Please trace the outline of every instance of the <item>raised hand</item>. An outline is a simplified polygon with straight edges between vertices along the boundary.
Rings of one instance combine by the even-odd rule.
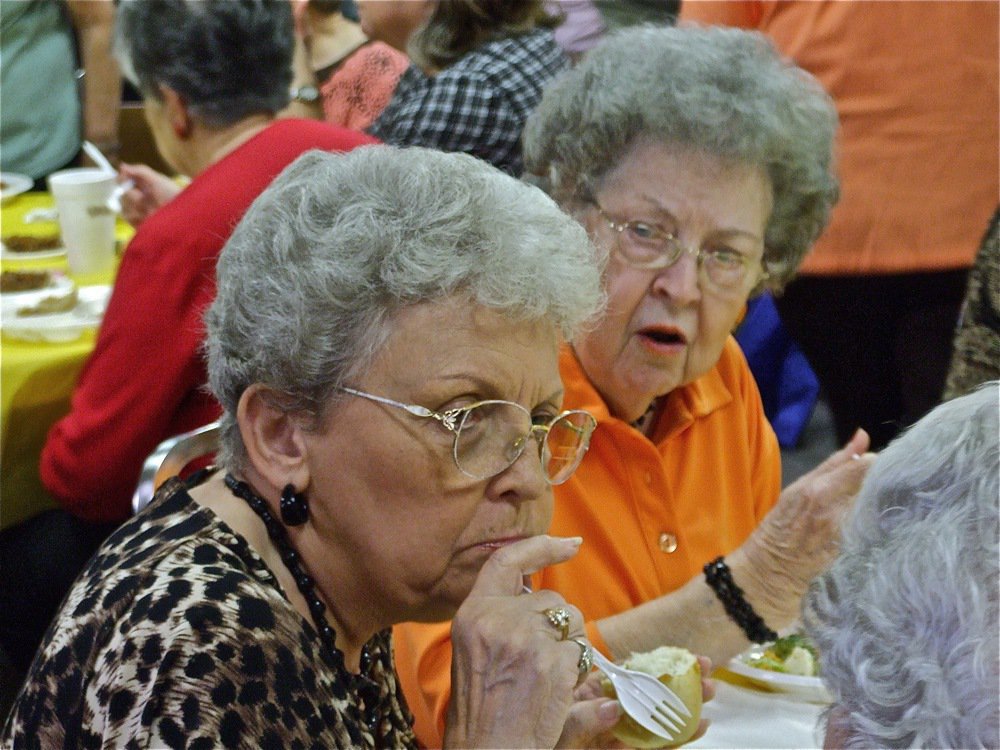
[[[452,690],[444,741],[445,747],[555,747],[569,721],[566,741],[576,746],[607,744],[611,736],[601,738],[618,719],[617,703],[584,693],[578,699],[576,689],[583,676],[578,668],[582,647],[568,638],[583,636],[583,618],[579,611],[552,590],[523,593],[524,577],[542,568],[568,559],[576,553],[581,540],[538,536],[512,544],[496,552],[483,567],[469,596],[459,609],[452,624]],[[552,623],[545,610],[564,610],[568,617],[565,629]]]
[[[121,201],[123,218],[137,229],[145,219],[159,208],[174,198],[182,189],[174,179],[142,164],[129,164],[121,163],[119,167],[119,181],[133,180],[133,187],[122,195]]]
[[[782,492],[776,505],[739,550],[745,561],[737,580],[742,581],[749,600],[774,628],[797,618],[800,598],[813,578],[829,566],[839,550],[841,521],[852,504],[875,457],[868,452],[869,436],[860,428],[847,444],[817,467],[790,485]],[[736,558],[728,558],[733,565]]]

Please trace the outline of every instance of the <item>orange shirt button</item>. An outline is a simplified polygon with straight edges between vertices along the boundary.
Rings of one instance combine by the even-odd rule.
[[[643,477],[645,482],[647,486],[651,486],[653,481],[653,480],[652,476],[650,472],[646,472]]]
[[[668,554],[673,552],[678,548],[678,543],[676,535],[666,532],[662,532],[659,537],[659,547],[661,551]]]

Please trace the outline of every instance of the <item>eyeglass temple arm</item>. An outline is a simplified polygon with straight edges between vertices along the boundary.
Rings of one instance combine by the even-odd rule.
[[[401,408],[415,416],[442,420],[443,416],[420,405],[407,404],[383,397],[378,396],[343,386],[341,386],[340,390],[365,399]]]
[[[466,409],[452,409],[442,413],[438,413],[420,405],[408,404],[343,386],[339,390],[370,400],[403,409],[412,415],[422,418],[430,418],[436,420],[448,430],[457,434],[458,429],[456,423],[458,416]]]

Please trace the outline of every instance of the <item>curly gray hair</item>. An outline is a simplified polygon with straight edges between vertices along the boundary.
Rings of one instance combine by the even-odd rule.
[[[310,151],[291,164],[253,204],[224,247],[217,266],[218,295],[206,314],[209,386],[223,407],[220,464],[240,470],[247,457],[234,419],[239,399],[249,385],[262,382],[278,395],[281,408],[320,419],[339,386],[363,373],[392,330],[394,316],[406,307],[458,295],[475,304],[504,312],[515,320],[551,320],[567,337],[598,311],[603,299],[600,282],[602,257],[577,223],[565,215],[545,194],[472,157],[423,149],[368,146],[343,154]]]
[[[838,117],[831,99],[811,75],[780,57],[771,42],[762,34],[732,28],[684,26],[675,28],[644,26],[618,31],[588,53],[579,65],[547,86],[540,105],[527,122],[524,134],[525,170],[545,180],[552,195],[565,206],[590,198],[601,178],[621,160],[630,146],[640,137],[701,150],[724,159],[764,167],[774,190],[774,207],[765,234],[765,265],[770,275],[766,285],[778,292],[791,278],[809,248],[825,226],[839,193],[833,169],[833,146]]]
[[[838,707],[826,718],[845,747],[995,747],[1000,736],[1000,709],[997,690],[1000,673],[998,596],[1000,592],[1000,548],[998,544],[1000,481],[1000,392],[996,380],[969,394],[938,406],[883,451],[870,472],[844,529],[841,554],[830,570],[813,581],[803,605],[803,620],[821,655],[823,677]]]

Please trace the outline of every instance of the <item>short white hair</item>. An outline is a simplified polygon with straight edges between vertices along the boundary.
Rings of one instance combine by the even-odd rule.
[[[888,446],[875,462],[844,528],[841,554],[830,570],[813,581],[803,605],[803,620],[821,655],[823,677],[840,709],[826,716],[846,747],[927,747],[950,748],[996,747],[1000,741],[1000,653],[1000,614],[997,601],[1000,594],[1000,486],[1000,426],[997,382],[993,381],[970,394],[942,404]]]
[[[542,192],[471,156],[415,147],[403,149],[379,144],[340,154],[312,151],[298,158],[254,202],[227,242],[217,263],[217,296],[206,315],[208,372],[211,389],[223,407],[220,464],[239,470],[246,455],[234,418],[241,393],[256,382],[282,395],[282,406],[290,412],[321,418],[343,384],[362,375],[394,327],[396,314],[408,307],[457,295],[519,321],[549,321],[567,337],[598,311],[603,300],[600,277],[603,255],[590,242],[584,229]]]

